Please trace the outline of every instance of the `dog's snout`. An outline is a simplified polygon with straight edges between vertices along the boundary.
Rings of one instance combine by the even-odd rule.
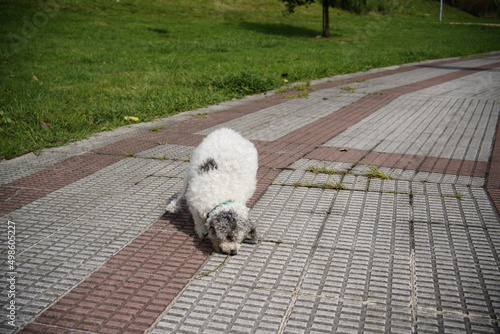
[[[230,251],[229,255],[233,256],[236,255],[237,255],[237,250],[234,249]]]

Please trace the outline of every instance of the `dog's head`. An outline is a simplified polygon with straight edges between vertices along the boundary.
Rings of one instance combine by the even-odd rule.
[[[232,255],[236,255],[240,248],[241,244],[246,238],[250,238],[254,240],[258,240],[258,234],[256,224],[248,218],[248,210],[245,206],[245,210],[237,210],[233,207],[230,207],[218,210],[207,219],[207,222],[209,226],[208,236],[212,243],[215,251]]]

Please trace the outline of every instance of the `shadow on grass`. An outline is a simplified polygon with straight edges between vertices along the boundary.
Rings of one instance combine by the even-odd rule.
[[[164,35],[168,35],[170,33],[168,29],[162,28],[160,28],[148,27],[147,30],[153,32]]]
[[[306,37],[313,38],[317,36],[321,35],[321,31],[292,25],[288,24],[274,23],[268,23],[246,22],[242,22],[238,24],[243,28],[261,33],[272,35],[280,35],[290,37]]]

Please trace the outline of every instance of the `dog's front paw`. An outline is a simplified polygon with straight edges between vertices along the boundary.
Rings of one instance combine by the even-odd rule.
[[[247,237],[256,242],[260,241],[261,238],[260,231],[258,230],[256,222],[252,220],[249,220],[250,230],[248,235],[249,236]]]

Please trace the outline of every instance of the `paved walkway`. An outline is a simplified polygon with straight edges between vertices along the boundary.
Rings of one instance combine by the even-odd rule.
[[[91,139],[0,163],[1,269],[6,274],[2,280],[0,332],[43,333],[304,333],[360,332],[379,333],[500,333],[500,135],[498,131],[500,107],[500,52],[479,57],[426,62],[315,81],[307,98],[295,98],[269,93],[182,114],[150,124],[141,124],[95,135]],[[256,245],[244,244],[237,256],[213,255],[210,245],[194,237],[192,220],[185,209],[179,214],[164,214],[165,201],[179,189],[192,150],[208,133],[221,126],[234,128],[253,141],[259,150],[258,190],[251,200],[251,217],[259,223],[264,239]],[[8,262],[8,246],[15,246],[15,262]],[[391,176],[384,180],[368,173]],[[333,176],[323,173],[335,169]]]

